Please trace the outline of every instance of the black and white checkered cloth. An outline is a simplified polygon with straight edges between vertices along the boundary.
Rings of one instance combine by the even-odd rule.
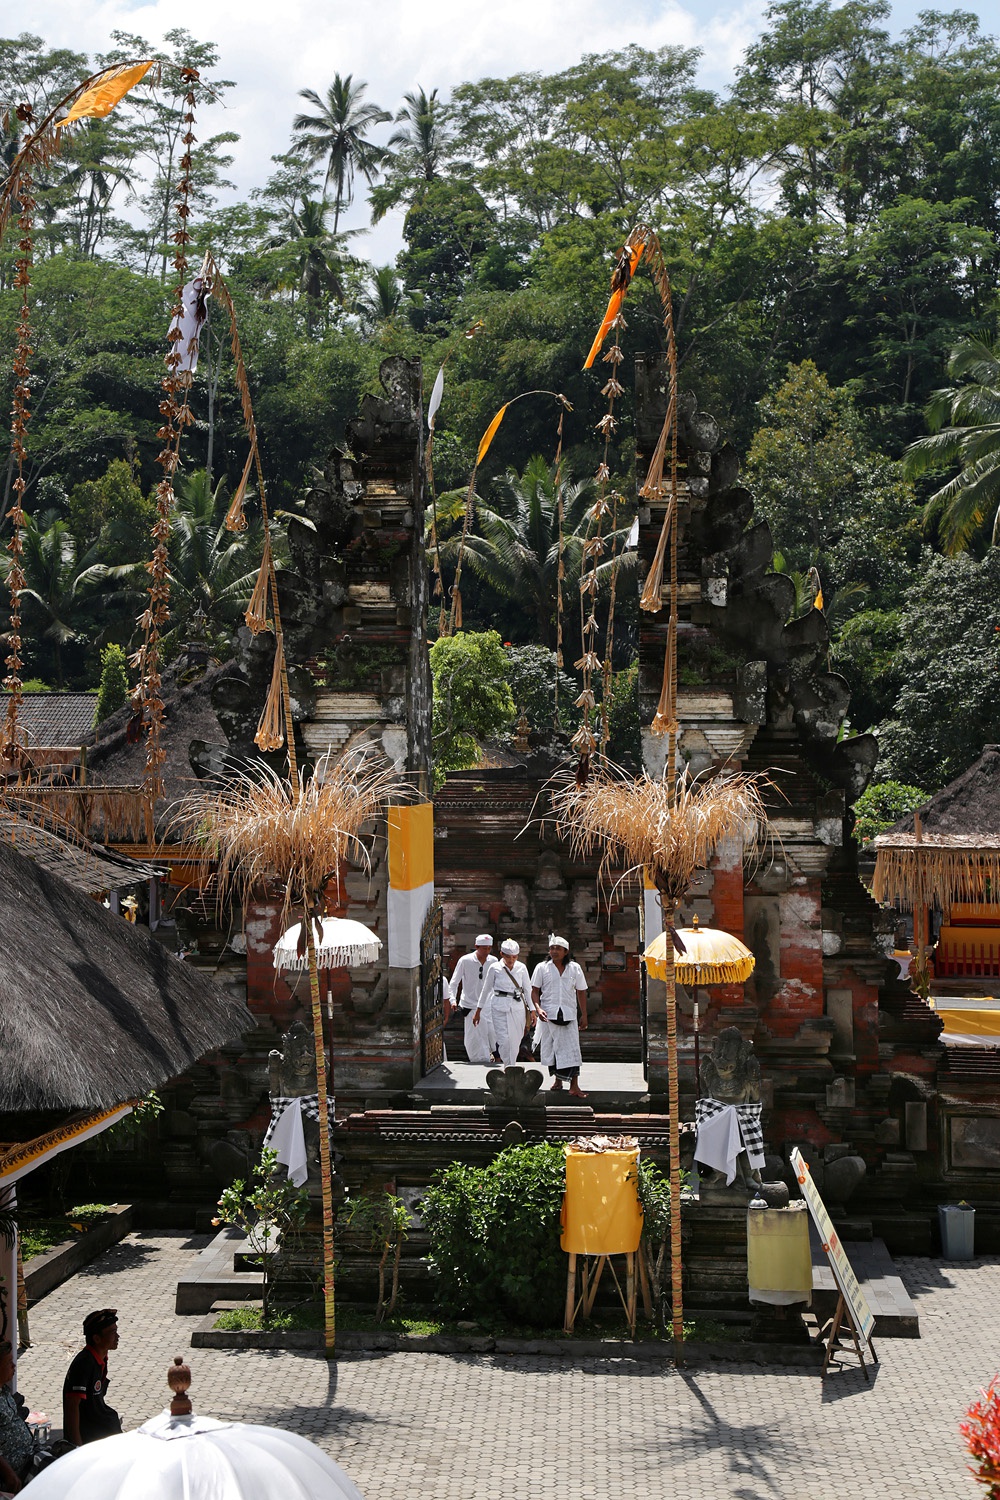
[[[267,1149],[278,1120],[287,1107],[296,1102],[300,1104],[303,1120],[312,1120],[318,1124],[319,1116],[318,1094],[315,1093],[303,1096],[270,1096],[271,1108],[271,1120],[263,1141],[263,1149]],[[328,1100],[328,1118],[331,1135],[334,1121],[334,1100],[331,1096]]]
[[[763,1140],[761,1119],[762,1111],[762,1104],[739,1104],[732,1106],[711,1098],[703,1098],[696,1101],[696,1122],[698,1126],[718,1115],[728,1108],[735,1107],[742,1140],[752,1165],[759,1165],[763,1159]]]

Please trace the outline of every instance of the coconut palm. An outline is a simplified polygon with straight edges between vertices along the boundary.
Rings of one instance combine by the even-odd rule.
[[[382,324],[392,321],[402,309],[404,299],[402,284],[393,266],[388,265],[380,267],[371,267],[363,291],[358,295],[356,307],[366,329],[373,330]]]
[[[21,592],[26,634],[51,644],[56,687],[64,687],[63,648],[81,639],[86,632],[85,606],[94,589],[107,575],[107,570],[98,563],[96,547],[92,546],[81,556],[68,523],[49,510],[38,521],[25,513],[21,529],[25,583]],[[6,581],[10,568],[10,559],[5,553],[0,560],[0,574]]]
[[[65,151],[70,163],[61,184],[72,192],[75,205],[77,249],[85,257],[92,256],[103,233],[105,220],[115,188],[121,184],[129,187],[132,181],[125,145],[115,128],[108,120],[88,119],[70,137]]]
[[[374,125],[392,121],[392,115],[375,104],[362,101],[368,85],[365,81],[354,82],[352,73],[343,77],[337,72],[324,98],[309,88],[299,93],[316,110],[314,114],[299,114],[294,119],[293,128],[297,135],[295,144],[305,153],[310,162],[327,161],[324,192],[332,182],[335,186],[334,209],[334,234],[338,231],[340,213],[352,204],[355,173],[359,172],[371,185],[391,154],[387,147],[379,146],[367,138]]]
[[[386,182],[373,190],[371,198],[373,222],[378,222],[386,212],[402,201],[413,202],[427,184],[438,179],[448,137],[446,128],[447,110],[438,97],[437,88],[428,95],[423,88],[404,95],[404,104],[394,118],[399,127],[389,138],[388,147],[394,152]]]
[[[593,495],[590,483],[562,478],[557,487],[555,470],[538,454],[531,459],[520,476],[512,469],[499,481],[490,500],[475,497],[476,524],[465,541],[465,558],[468,566],[500,595],[512,599],[534,623],[533,640],[548,647],[555,645],[559,558],[559,501],[561,496],[563,511],[564,600],[576,610],[578,582]],[[635,570],[638,553],[624,551],[629,528],[627,523],[613,533],[606,529],[604,559],[596,566],[600,585],[608,585],[614,567]],[[457,554],[460,538],[455,534],[440,546],[443,560],[452,561]],[[439,521],[451,513],[452,496],[443,495],[439,504]]]
[[[344,244],[351,232],[341,233],[329,230],[326,221],[331,207],[326,200],[304,199],[297,210],[289,213],[283,234],[273,242],[275,248],[287,250],[290,265],[278,280],[280,286],[293,286],[306,301],[308,332],[313,331],[319,309],[325,297],[333,296],[342,301],[345,294],[340,272]],[[294,281],[286,274],[289,269],[294,272]]]
[[[983,339],[968,339],[956,346],[949,359],[948,372],[953,380],[964,382],[934,392],[925,413],[931,435],[914,441],[904,456],[904,474],[911,479],[958,464],[960,471],[929,498],[924,511],[925,523],[937,522],[946,553],[953,554],[966,550],[986,522],[991,525],[991,544],[1000,545],[1000,353],[996,344]]]

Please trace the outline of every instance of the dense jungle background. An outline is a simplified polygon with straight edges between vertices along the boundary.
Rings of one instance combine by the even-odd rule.
[[[819,584],[832,635],[832,664],[852,686],[851,729],[879,732],[881,782],[933,791],[1000,734],[1000,550],[992,544],[1000,484],[1000,356],[995,355],[1000,255],[1000,48],[969,13],[929,11],[900,36],[882,0],[780,0],[722,96],[697,86],[697,54],[678,48],[588,56],[563,73],[468,81],[445,99],[425,78],[402,100],[373,100],[357,73],[318,78],[304,59],[300,115],[289,120],[289,143],[245,202],[227,202],[230,135],[197,133],[193,268],[209,246],[227,274],[237,305],[273,503],[289,525],[306,488],[390,353],[422,357],[427,396],[442,361],[447,374],[433,452],[447,584],[476,444],[494,411],[519,392],[540,387],[567,395],[563,499],[569,533],[581,531],[599,448],[607,366],[580,369],[605,304],[612,258],[632,224],[646,221],[659,232],[672,280],[682,381],[735,444],[803,610],[812,607]],[[25,614],[29,674],[38,686],[97,687],[102,649],[132,641],[144,583],[171,279],[171,206],[181,150],[181,61],[200,68],[202,112],[231,88],[219,49],[178,29],[161,43],[162,83],[75,130],[38,184]],[[515,651],[554,645],[555,402],[523,401],[502,426],[477,481],[477,519],[463,587],[466,632],[495,628],[511,646],[503,722],[531,699],[532,659]],[[173,548],[175,646],[195,628],[226,654],[260,558],[260,528],[234,538],[220,524],[247,455],[224,318],[215,310],[204,339]],[[32,34],[0,41],[0,98],[43,108],[100,63],[157,52],[146,40],[115,33],[115,51],[98,59],[52,49]],[[627,303],[620,427],[612,459],[623,531],[631,521],[631,354],[662,346],[661,318],[652,281],[641,270]],[[343,229],[344,212],[363,195],[374,219],[403,208],[403,248],[390,266],[366,262],[363,236]],[[6,409],[19,296],[12,287],[17,228],[0,249],[0,324]],[[631,681],[627,629],[615,645],[619,710]],[[2,511],[10,505],[12,466],[0,447]],[[21,128],[11,119],[0,147],[10,161]],[[532,716],[552,714],[544,691]]]

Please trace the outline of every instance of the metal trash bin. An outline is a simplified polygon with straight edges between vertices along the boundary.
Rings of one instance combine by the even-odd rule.
[[[955,1205],[938,1205],[938,1213],[943,1255],[946,1259],[955,1260],[971,1259],[974,1254],[974,1229],[975,1209],[967,1204],[962,1203]]]

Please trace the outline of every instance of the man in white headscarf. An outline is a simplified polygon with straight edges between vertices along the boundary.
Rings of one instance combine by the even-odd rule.
[[[479,934],[476,939],[474,951],[459,958],[450,980],[450,999],[464,1015],[464,1041],[469,1063],[490,1064],[496,1045],[490,1020],[485,1027],[477,1029],[473,1024],[489,971],[498,965],[498,959],[491,952],[493,940],[491,934]]]
[[[506,939],[501,946],[501,960],[487,975],[478,1010],[473,1019],[473,1026],[479,1026],[485,1017],[491,1020],[501,1060],[505,1067],[515,1064],[528,1019],[533,1009],[530,996],[530,979],[526,966],[518,960],[519,946],[513,939]]]
[[[549,938],[549,958],[537,965],[531,977],[531,996],[538,1020],[541,1065],[548,1067],[553,1078],[552,1091],[561,1090],[567,1081],[571,1095],[582,1098],[586,1096],[580,1088],[579,1075],[582,1062],[578,1030],[587,1028],[587,981],[580,965],[569,958],[569,944],[565,938],[552,933]]]

